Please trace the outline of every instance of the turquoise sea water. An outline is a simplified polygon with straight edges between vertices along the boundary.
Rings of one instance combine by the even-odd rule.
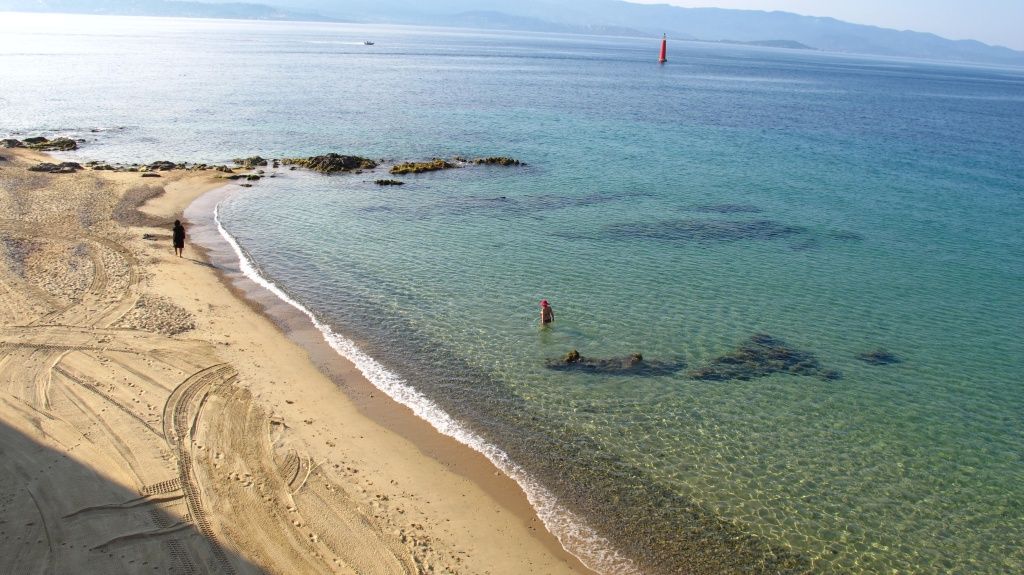
[[[673,41],[668,66],[656,65],[657,40],[363,26],[75,17],[31,17],[0,14],[0,133],[71,133],[89,141],[74,157],[129,161],[221,161],[241,155],[297,156],[336,151],[392,160],[509,155],[528,163],[518,168],[476,167],[405,177],[406,186],[380,189],[371,182],[386,172],[328,177],[285,169],[221,203],[218,219],[259,273],[374,360],[361,363],[378,382],[397,382],[452,419],[476,447],[506,456],[552,528],[573,551],[603,572],[1019,572],[1024,570],[1024,343],[1024,72]],[[768,334],[817,359],[818,375],[771,374],[711,382],[692,375],[758,334]],[[613,374],[551,370],[545,363],[573,349],[592,359],[640,354],[667,369]],[[537,327],[539,299],[551,300],[558,319],[550,330]],[[882,348],[901,362],[873,366],[857,356]]]

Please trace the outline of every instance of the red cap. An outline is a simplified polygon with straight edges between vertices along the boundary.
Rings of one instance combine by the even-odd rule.
[[[543,300],[541,300],[540,305],[543,307],[548,307],[549,305],[548,301],[545,299]]]

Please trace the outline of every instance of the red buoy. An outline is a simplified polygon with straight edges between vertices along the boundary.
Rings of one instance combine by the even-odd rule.
[[[663,33],[663,38],[662,40],[659,59],[659,63],[667,63],[667,37]]]

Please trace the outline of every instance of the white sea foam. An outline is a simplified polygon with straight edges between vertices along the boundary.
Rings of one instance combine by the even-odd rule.
[[[610,542],[591,528],[576,514],[560,506],[557,497],[532,477],[505,452],[458,422],[436,404],[397,375],[358,348],[352,341],[337,333],[274,283],[260,274],[235,239],[224,228],[219,216],[220,203],[214,207],[214,221],[220,234],[238,256],[240,271],[247,277],[308,317],[332,348],[355,365],[373,385],[429,423],[437,430],[483,454],[498,468],[518,483],[547,529],[557,537],[564,548],[593,570],[608,575],[637,575],[641,572],[632,561],[614,549]]]

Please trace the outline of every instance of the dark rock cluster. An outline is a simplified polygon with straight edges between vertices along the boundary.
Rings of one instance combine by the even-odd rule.
[[[811,353],[794,349],[783,341],[770,335],[758,334],[753,336],[734,351],[716,358],[708,365],[688,372],[688,376],[694,379],[709,381],[747,380],[779,373],[795,375],[816,376],[828,380],[833,380],[841,378],[840,372],[824,369],[816,357]]]
[[[184,162],[175,162],[163,160],[154,162],[147,164],[111,164],[106,162],[90,161],[84,165],[94,171],[134,172],[149,173],[179,170],[201,171],[206,170],[214,170],[229,173],[233,173],[231,168],[227,166],[202,164],[191,164]]]
[[[397,164],[390,169],[390,173],[398,175],[405,174],[413,174],[455,168],[459,166],[446,160],[437,158],[427,162],[406,162]]]
[[[41,151],[69,151],[78,149],[78,142],[72,139],[65,137],[59,137],[52,140],[41,136],[26,138],[24,140],[10,139],[6,139],[0,140],[0,147],[11,148],[28,148]]]
[[[403,181],[391,179],[377,179],[374,183],[379,186],[398,186],[405,185]]]
[[[236,158],[231,161],[238,166],[245,169],[254,169],[255,167],[268,166],[269,160],[258,156],[254,156],[246,158]]]
[[[357,156],[342,155],[334,153],[304,158],[287,158],[282,160],[282,164],[299,166],[322,173],[349,172],[376,168],[377,163],[370,159]]]
[[[668,362],[645,360],[641,353],[634,353],[624,357],[604,358],[590,358],[582,356],[578,351],[574,349],[559,358],[547,360],[545,366],[549,369],[560,371],[577,371],[591,374],[656,376],[674,373],[684,368],[685,364],[681,362]]]
[[[59,174],[75,173],[77,171],[82,169],[81,165],[75,162],[64,162],[57,164],[44,162],[28,168],[29,171],[46,173]]]
[[[477,158],[472,160],[472,164],[483,165],[518,166],[526,164],[516,159],[502,156],[500,157],[496,156],[494,157],[487,157]]]
[[[878,349],[868,352],[861,353],[857,355],[857,359],[869,364],[879,366],[897,364],[902,362],[902,359],[890,352],[879,347]]]

